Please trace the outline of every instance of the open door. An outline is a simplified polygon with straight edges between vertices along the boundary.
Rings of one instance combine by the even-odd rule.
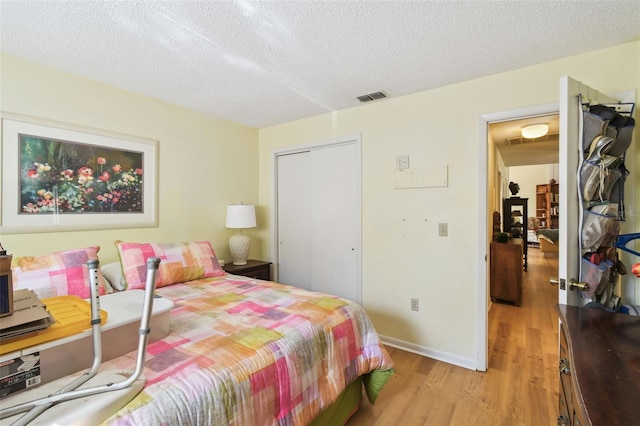
[[[581,125],[582,109],[580,101],[580,94],[582,99],[601,104],[612,104],[619,103],[622,99],[616,99],[601,93],[569,77],[563,77],[560,82],[559,111],[560,122],[559,167],[560,202],[559,239],[559,293],[558,300],[560,304],[580,305],[580,291],[570,289],[570,280],[579,281],[581,250],[579,242],[579,234],[582,225],[580,217],[581,207],[578,195],[578,169],[581,161],[580,154],[582,147],[582,132]]]

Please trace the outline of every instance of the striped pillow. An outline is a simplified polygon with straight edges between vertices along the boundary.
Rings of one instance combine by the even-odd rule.
[[[88,261],[98,259],[99,246],[56,252],[40,256],[28,256],[14,257],[12,261],[12,276],[15,290],[24,288],[33,290],[40,299],[44,298],[68,295],[75,295],[84,299],[90,298],[90,285]],[[98,275],[100,294],[105,294],[105,282],[100,270]]]
[[[135,243],[116,241],[115,244],[118,251],[127,289],[145,289],[147,269],[146,260],[151,257],[159,257],[161,261],[156,276],[156,287],[162,287],[177,283],[189,281],[207,277],[213,277],[225,275],[225,271],[220,267],[214,251],[211,245],[208,241],[178,243]]]

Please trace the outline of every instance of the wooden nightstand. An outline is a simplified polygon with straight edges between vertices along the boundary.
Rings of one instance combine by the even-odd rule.
[[[222,267],[227,273],[237,275],[246,276],[252,278],[270,281],[271,279],[271,262],[248,259],[246,265],[234,265],[231,263],[226,264]]]

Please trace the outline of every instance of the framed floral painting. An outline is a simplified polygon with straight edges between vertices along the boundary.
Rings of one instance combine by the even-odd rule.
[[[123,135],[7,113],[2,113],[2,180],[0,233],[55,232],[73,230],[149,227],[157,226],[157,141],[127,135]]]

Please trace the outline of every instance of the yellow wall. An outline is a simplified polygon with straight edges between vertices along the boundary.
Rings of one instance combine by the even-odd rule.
[[[487,229],[478,229],[477,218],[487,201],[477,196],[480,142],[477,131],[481,114],[557,102],[560,76],[569,75],[605,92],[640,88],[640,41],[514,71],[267,128],[258,131],[135,94],[2,55],[0,108],[5,111],[159,140],[159,228],[2,235],[1,241],[14,255],[35,254],[95,244],[102,245],[101,262],[117,260],[113,240],[152,241],[211,240],[220,257],[228,259],[227,240],[232,231],[224,229],[225,204],[243,201],[257,203],[259,228],[248,233],[254,237],[251,256],[270,260],[270,213],[272,198],[272,149],[355,134],[362,135],[363,303],[380,333],[466,364],[475,359],[478,261],[477,239]],[[447,164],[449,168],[449,185],[445,188],[393,190],[393,173],[395,156],[410,154],[412,167]],[[634,173],[630,177],[639,188],[640,152],[636,141],[629,152],[628,168]],[[437,223],[449,223],[449,237],[437,237]],[[640,199],[630,197],[629,212],[638,216]],[[420,297],[420,312],[409,311],[410,297]],[[634,293],[640,297],[640,283]]]
[[[599,51],[402,97],[390,99],[260,130],[260,204],[268,208],[272,201],[272,149],[353,134],[362,135],[363,304],[380,334],[405,341],[419,349],[474,363],[475,356],[478,285],[476,277],[482,255],[477,252],[477,238],[487,229],[477,229],[479,211],[486,208],[486,201],[476,196],[479,174],[479,144],[478,129],[480,116],[484,114],[558,102],[559,79],[566,74],[606,93],[640,88],[640,41]],[[407,154],[413,167],[447,163],[449,170],[449,185],[445,188],[393,190],[394,156]],[[439,237],[437,231],[438,222],[449,223],[449,237]],[[410,297],[420,297],[420,312],[410,312]],[[638,142],[629,152],[636,164],[627,165],[638,170]],[[270,237],[268,230],[262,229],[261,240],[267,242]],[[264,244],[263,257],[269,257],[269,244]],[[640,188],[638,173],[631,177]]]
[[[15,255],[36,254],[96,244],[101,246],[100,257],[102,264],[118,259],[113,244],[114,240],[167,242],[174,241],[207,240],[211,241],[219,257],[229,259],[227,240],[234,231],[224,228],[227,203],[258,202],[258,134],[256,130],[142,96],[26,62],[3,54],[0,73],[2,111],[21,114],[157,140],[159,156],[159,226],[155,228],[123,229],[32,234],[18,234],[2,235],[0,240],[7,250]],[[251,252],[259,253],[260,248],[257,243]],[[258,218],[260,226],[265,223]]]

